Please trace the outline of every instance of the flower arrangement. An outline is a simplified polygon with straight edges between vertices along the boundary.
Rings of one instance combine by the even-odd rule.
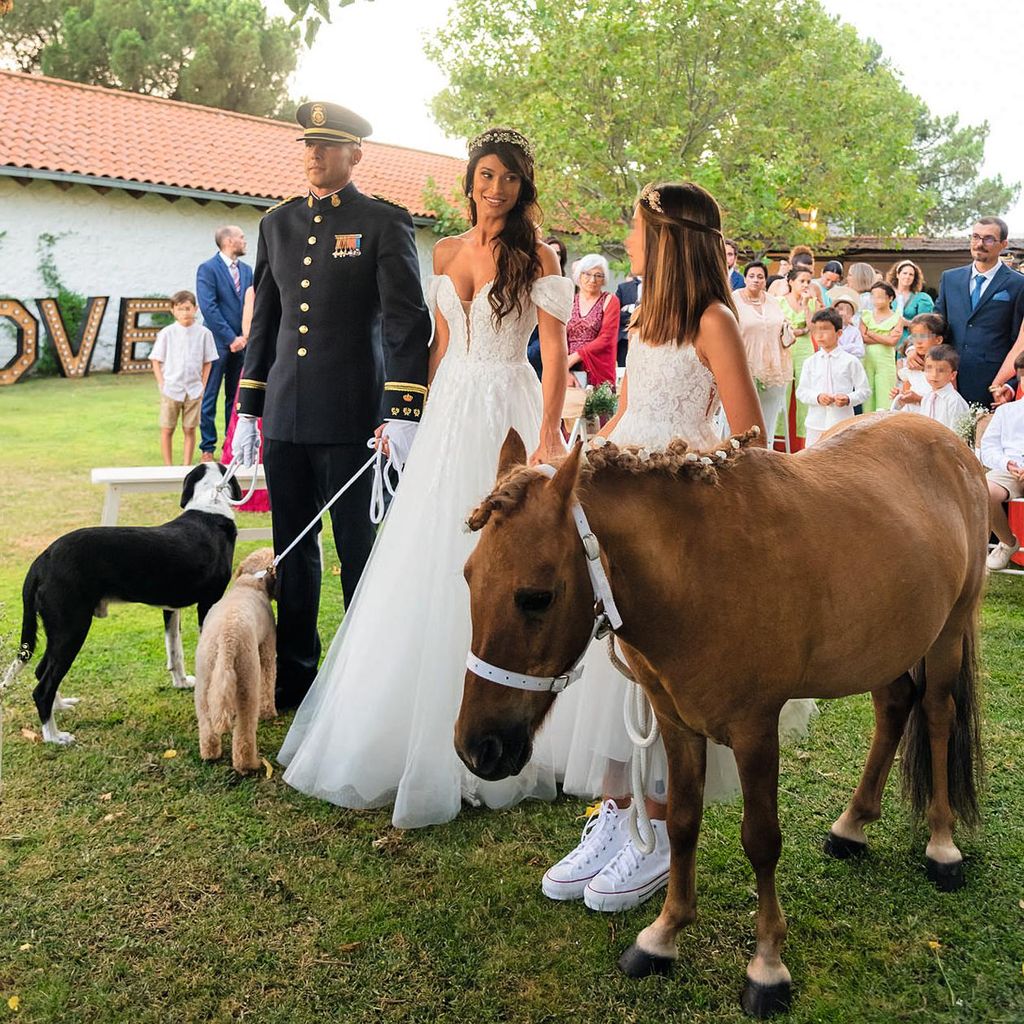
[[[588,419],[595,417],[614,415],[617,409],[618,399],[608,383],[604,382],[596,388],[588,389],[584,409],[584,416]]]
[[[978,403],[972,403],[969,407],[955,422],[954,429],[958,436],[962,438],[969,447],[976,448],[977,427],[981,419],[990,413],[989,409]]]

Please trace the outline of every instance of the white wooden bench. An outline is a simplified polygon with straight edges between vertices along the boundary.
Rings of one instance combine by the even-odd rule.
[[[91,483],[106,486],[100,525],[112,526],[118,523],[121,495],[129,493],[180,492],[184,478],[195,466],[152,466],[148,467],[112,467],[94,468],[91,472]],[[242,527],[238,531],[238,539],[243,541],[272,539],[271,527]],[[245,494],[252,480],[252,468],[240,470],[236,477]],[[257,489],[266,487],[264,470],[261,463],[257,468]]]

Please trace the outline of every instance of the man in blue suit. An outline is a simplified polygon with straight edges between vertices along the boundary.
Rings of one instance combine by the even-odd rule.
[[[632,276],[617,286],[616,293],[620,303],[620,321],[617,348],[617,365],[624,368],[628,351],[628,329],[630,320],[634,311],[639,303],[642,291],[642,282],[640,277]]]
[[[966,401],[987,406],[993,402],[991,387],[1000,384],[1000,370],[1020,331],[1024,315],[1024,276],[1006,267],[999,258],[1007,246],[1008,225],[999,217],[982,217],[973,226],[970,241],[973,260],[971,265],[946,271],[941,278],[936,309],[948,321],[951,340],[959,354],[958,389]]]
[[[218,395],[222,381],[225,396],[224,413],[225,433],[230,421],[231,410],[243,366],[246,340],[242,331],[242,311],[245,292],[253,283],[253,269],[239,258],[246,253],[245,235],[238,226],[229,225],[218,228],[215,234],[218,253],[198,267],[196,292],[205,325],[213,334],[219,357],[213,364],[203,395],[200,424],[202,462],[213,461],[217,442],[216,411]]]

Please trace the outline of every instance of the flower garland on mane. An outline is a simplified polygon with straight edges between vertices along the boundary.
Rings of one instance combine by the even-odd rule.
[[[719,469],[732,462],[761,436],[760,427],[754,426],[744,433],[723,441],[719,447],[707,451],[691,450],[689,444],[681,438],[672,439],[664,449],[651,449],[636,445],[619,446],[603,437],[596,438],[585,452],[581,465],[581,475],[592,475],[603,470],[612,470],[632,474],[659,472],[710,483],[717,482]],[[530,484],[543,477],[531,467],[518,465],[497,481],[494,489],[469,515],[466,524],[470,532],[478,531],[489,521],[493,513],[507,514],[522,505]]]

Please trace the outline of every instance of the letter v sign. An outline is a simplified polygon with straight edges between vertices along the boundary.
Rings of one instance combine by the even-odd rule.
[[[68,378],[83,377],[88,373],[96,342],[108,302],[108,297],[90,297],[79,334],[73,347],[56,299],[50,298],[37,300],[43,323],[58,358],[62,375]]]

